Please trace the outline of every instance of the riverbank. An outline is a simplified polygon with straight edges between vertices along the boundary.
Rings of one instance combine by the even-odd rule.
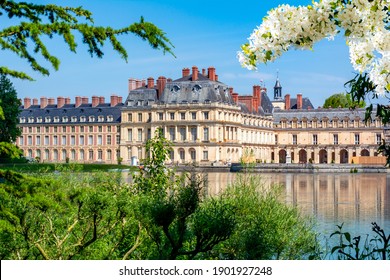
[[[262,164],[258,164],[254,166],[250,166],[245,169],[247,172],[260,173],[390,173],[390,169],[383,166],[373,165],[344,164],[286,164],[264,163]],[[198,172],[239,172],[244,170],[243,166],[234,163],[230,166],[196,166],[196,167],[185,165],[180,165],[173,167],[178,171],[187,171],[194,170]]]

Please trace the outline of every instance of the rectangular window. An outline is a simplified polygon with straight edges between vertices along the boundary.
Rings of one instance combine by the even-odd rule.
[[[180,130],[180,139],[181,141],[185,141],[186,139],[186,129],[185,127],[181,127]]]
[[[318,136],[317,135],[313,135],[313,145],[317,145],[318,143]]]
[[[209,112],[204,112],[204,119],[207,120],[209,119]]]
[[[32,145],[32,136],[28,136],[28,145]]]
[[[89,160],[93,160],[94,159],[93,150],[89,150]]]
[[[132,122],[132,113],[128,113],[128,122]]]
[[[58,130],[57,126],[54,126],[54,132],[57,132]]]
[[[191,130],[191,140],[194,142],[196,142],[197,136],[197,129],[196,127],[192,127]]]
[[[208,160],[208,151],[203,151],[203,160]]]
[[[80,132],[82,132],[83,134],[84,130],[84,126],[81,126],[80,128]]]
[[[192,118],[192,120],[196,120],[196,112],[192,112],[191,114]]]
[[[176,113],[172,112],[170,114],[170,120],[174,120],[175,118],[175,114]]]
[[[103,154],[102,150],[98,150],[98,160],[102,160],[102,156]]]
[[[32,133],[32,127],[29,127],[28,130],[29,133]]]
[[[338,134],[334,134],[333,137],[333,139],[334,145],[338,145]]]
[[[209,128],[204,128],[204,129],[203,133],[204,131],[203,140],[205,141],[209,141]]]
[[[66,136],[62,136],[62,140],[61,145],[66,145]]]
[[[116,135],[116,144],[120,144],[120,135]]]
[[[66,132],[66,126],[63,126],[62,130],[64,131],[62,132]]]
[[[138,121],[141,122],[142,122],[142,113],[138,113]]]
[[[151,139],[151,129],[148,129],[147,132],[147,138],[148,140]]]
[[[112,139],[111,140],[111,135],[107,135],[107,145],[111,145]]]
[[[137,137],[138,141],[142,141],[142,129],[138,129],[138,139]]]
[[[39,140],[41,140],[40,136],[36,136],[36,145],[41,145],[41,141]]]
[[[75,142],[75,137],[73,134],[71,137],[71,144],[73,147],[76,143]]]
[[[49,133],[49,127],[45,127],[45,132],[48,133]]]
[[[360,135],[359,134],[355,134],[355,145],[359,145],[360,143]]]
[[[45,145],[49,145],[49,136],[45,136],[44,143]]]
[[[163,113],[158,113],[158,118],[159,120],[163,120]]]
[[[108,126],[107,129],[108,132],[111,132],[111,126]]]
[[[100,132],[100,134],[103,130],[102,126],[98,126],[98,132]]]
[[[293,145],[297,145],[297,135],[292,135],[292,139]]]
[[[93,132],[93,126],[89,126],[89,132]]]
[[[73,132],[74,134],[75,130],[75,126],[72,126],[71,128],[71,132]]]
[[[91,135],[89,136],[88,137],[88,145],[93,145],[93,136]]]
[[[40,133],[41,131],[40,127],[35,128],[37,129],[37,133]]]
[[[84,145],[85,144],[84,140],[84,136],[80,136],[79,139],[79,145]]]
[[[98,135],[97,142],[98,145],[102,145],[103,144],[102,141],[102,135]]]
[[[377,145],[383,144],[382,143],[382,138],[381,134],[377,133],[379,134],[376,134],[376,141]]]
[[[275,135],[275,143],[277,146],[278,142],[278,135]]]
[[[132,129],[128,129],[128,139],[127,137],[128,141],[133,141]]]
[[[169,140],[171,141],[175,141],[175,127],[170,127],[169,130],[169,136],[170,136]]]
[[[180,112],[181,118],[181,120],[185,120],[185,114],[183,111],[181,114]]]

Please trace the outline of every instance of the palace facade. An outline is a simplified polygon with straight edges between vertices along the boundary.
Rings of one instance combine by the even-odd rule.
[[[25,98],[20,116],[20,126],[23,134],[16,143],[24,152],[25,156],[47,162],[90,162],[115,163],[122,160],[126,164],[138,164],[140,159],[145,158],[145,144],[154,134],[157,128],[162,128],[165,136],[174,145],[168,163],[183,164],[193,162],[203,165],[216,165],[238,162],[241,158],[249,155],[251,160],[281,163],[304,163],[310,161],[316,163],[350,163],[355,156],[377,156],[376,150],[383,137],[384,128],[381,122],[374,118],[367,125],[364,121],[365,110],[334,109],[314,108],[310,100],[297,93],[296,99],[287,94],[283,97],[281,84],[278,78],[275,85],[273,100],[268,97],[267,89],[258,85],[253,86],[251,95],[240,95],[227,85],[219,81],[214,67],[200,70],[195,66],[191,69],[184,68],[179,78],[174,80],[161,76],[156,80],[151,77],[146,80],[128,79],[129,91],[123,102],[121,96],[113,95],[108,103],[101,97],[93,96],[91,104],[87,97],[76,97],[75,103],[71,103],[69,98],[58,97],[57,101],[53,98],[42,97],[39,105],[37,99]]]

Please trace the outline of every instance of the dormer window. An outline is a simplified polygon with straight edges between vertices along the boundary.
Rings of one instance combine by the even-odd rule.
[[[93,116],[89,116],[89,122],[94,122],[95,121],[95,117]]]
[[[138,106],[143,106],[144,104],[144,100],[138,100],[137,105]]]
[[[77,122],[77,117],[76,116],[72,116],[71,118],[71,122]]]
[[[171,90],[172,92],[176,93],[180,90],[180,86],[176,85],[175,84]]]
[[[127,106],[133,106],[134,104],[134,100],[128,100],[127,102]]]
[[[104,117],[105,116],[101,115],[99,116],[98,117],[98,122],[103,122],[104,121]]]
[[[68,122],[68,118],[69,117],[65,116],[62,118],[62,122]]]
[[[85,116],[81,116],[80,118],[80,122],[86,122],[86,117]]]
[[[108,122],[112,122],[113,120],[113,116],[112,115],[108,115],[107,118],[107,119]]]
[[[202,87],[199,85],[195,85],[192,89],[193,92],[199,92],[200,91]]]
[[[54,122],[59,122],[60,120],[59,116],[55,116],[54,118]]]
[[[20,123],[25,123],[26,121],[27,120],[23,117],[21,118],[20,119]]]
[[[42,117],[37,117],[37,121],[38,123],[42,123]]]
[[[29,117],[28,119],[28,123],[33,123],[34,122],[34,118],[33,117]]]
[[[45,122],[47,123],[51,122],[51,118],[48,116],[46,117],[45,118]]]

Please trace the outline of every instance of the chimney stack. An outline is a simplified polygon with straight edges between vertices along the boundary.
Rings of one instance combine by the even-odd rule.
[[[291,108],[290,98],[290,94],[286,94],[285,97],[285,110],[290,110]]]
[[[111,95],[110,100],[110,105],[111,107],[115,107],[118,103],[118,96],[116,95]]]
[[[208,68],[208,78],[213,81],[215,81],[215,68],[211,66],[211,67]]]
[[[65,104],[68,105],[71,103],[71,99],[68,97],[66,97],[65,100]]]
[[[135,88],[139,88],[143,86],[142,80],[136,80],[135,83],[135,85],[136,83]]]
[[[239,97],[238,93],[233,93],[230,95],[232,95],[234,103],[238,104],[238,95]]]
[[[257,104],[255,109],[256,111],[257,113],[258,111],[258,107],[261,106],[262,97],[261,94],[261,87],[258,85],[254,85],[253,88],[253,96],[257,99],[256,104]]]
[[[65,104],[65,98],[63,97],[57,97],[57,108],[60,108],[64,106]]]
[[[164,89],[166,85],[167,80],[166,77],[162,76],[160,76],[157,81],[157,98],[159,101],[163,93]]]
[[[88,104],[89,101],[88,97],[82,97],[82,104]]]
[[[205,76],[206,76],[206,69],[203,68],[202,71],[202,75]]]
[[[27,97],[25,97],[24,100],[24,109],[28,109],[31,105],[31,99]]]
[[[128,83],[128,91],[130,92],[132,90],[136,89],[137,87],[136,79],[132,78],[129,78]]]
[[[92,96],[92,107],[97,107],[99,104],[99,97],[97,96]]]
[[[82,98],[80,96],[76,96],[75,99],[75,106],[76,108],[80,106],[82,103]]]
[[[198,68],[195,66],[193,66],[192,69],[192,81],[194,81],[198,80]]]
[[[302,109],[303,102],[302,101],[302,94],[297,94],[297,109]]]
[[[151,89],[154,88],[154,78],[153,77],[149,77],[147,80],[147,88]]]
[[[215,74],[215,81],[218,81],[218,77],[219,78],[217,74]]]
[[[118,104],[121,103],[122,103],[122,96],[118,96]]]
[[[47,105],[47,98],[45,97],[41,97],[40,100],[40,108],[42,109],[46,107]]]
[[[48,98],[48,105],[55,105],[55,99],[53,98]]]
[[[102,96],[100,96],[99,99],[99,104],[104,104],[105,102],[105,98]]]
[[[35,98],[33,100],[33,105],[38,105],[38,100],[39,99]]]
[[[183,68],[182,71],[182,77],[185,77],[190,75],[190,69],[188,68]]]

